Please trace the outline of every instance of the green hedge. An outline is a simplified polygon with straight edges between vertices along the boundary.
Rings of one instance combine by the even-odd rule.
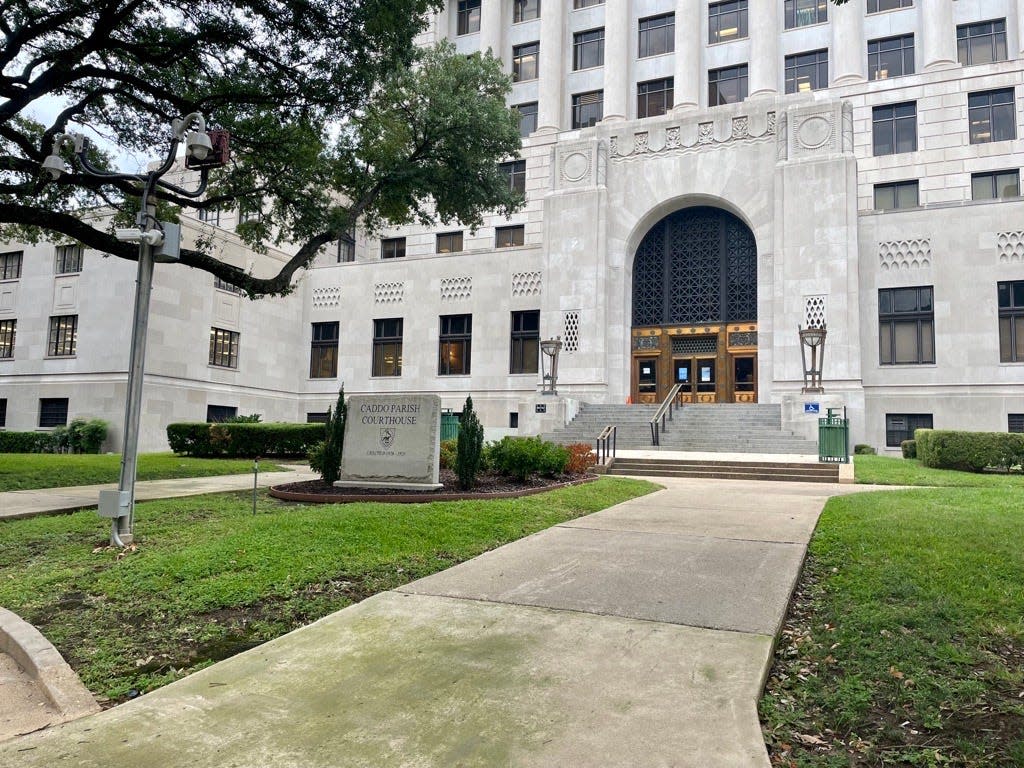
[[[561,445],[545,441],[539,438],[522,438],[508,436],[497,442],[490,444],[487,451],[488,460],[493,469],[504,475],[513,477],[522,482],[533,473],[548,476],[555,476],[563,474],[570,458],[570,452]]]
[[[167,426],[168,443],[175,453],[201,457],[305,457],[314,446],[325,439],[325,425],[321,423],[311,424],[271,423],[176,423]]]
[[[990,467],[1007,469],[1024,464],[1024,433],[978,432],[920,429],[915,432],[917,456],[926,467],[978,472]]]
[[[0,430],[0,453],[39,453],[46,452],[51,442],[50,434],[46,432],[25,432]]]

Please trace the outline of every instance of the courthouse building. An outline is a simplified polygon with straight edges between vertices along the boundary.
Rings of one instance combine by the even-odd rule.
[[[855,441],[893,449],[917,427],[1024,431],[1024,199],[1020,197],[1023,12],[1021,0],[853,0],[839,7],[822,0],[452,0],[420,40],[450,39],[462,53],[491,50],[514,80],[509,102],[521,112],[522,153],[504,164],[511,185],[527,196],[524,209],[476,230],[407,226],[370,239],[358,231],[321,256],[290,297],[249,302],[204,273],[158,265],[150,333],[143,447],[158,448],[166,422],[258,412],[267,420],[319,418],[344,382],[347,393],[435,392],[455,411],[470,393],[491,436],[531,431],[538,383],[538,342],[560,337],[558,393],[572,402],[657,403],[676,382],[686,403],[781,403],[787,420],[802,419],[800,326],[827,326],[822,404],[847,406]],[[65,245],[6,248],[0,259],[0,405],[7,429],[37,429],[80,414],[121,422],[134,265]],[[268,274],[285,254],[247,255],[233,235],[234,213],[222,212],[185,228],[217,232],[228,260]]]

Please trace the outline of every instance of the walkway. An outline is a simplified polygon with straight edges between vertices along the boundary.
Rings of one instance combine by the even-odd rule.
[[[215,766],[295,768],[350,766],[646,766],[765,768],[768,764],[755,707],[771,658],[773,637],[780,626],[815,522],[828,495],[868,489],[863,486],[665,479],[665,490],[535,534],[395,591],[386,592],[110,711],[0,745],[0,766]]]

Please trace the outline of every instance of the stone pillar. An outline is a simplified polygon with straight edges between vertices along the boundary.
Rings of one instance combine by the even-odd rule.
[[[865,12],[863,3],[855,2],[848,2],[842,5],[830,4],[828,11],[831,15],[831,24],[832,38],[829,64],[831,85],[843,85],[866,80],[865,68],[866,56],[866,44],[863,25]]]
[[[700,94],[702,86],[706,81],[701,68],[701,54],[703,49],[701,15],[706,10],[698,0],[676,0],[675,16],[674,59],[674,113],[697,109],[701,102]]]
[[[749,4],[749,14],[748,25],[751,48],[749,71],[749,96],[776,95],[779,89],[779,68],[780,64],[779,41],[779,16],[781,4],[772,0],[751,0]]]
[[[603,121],[621,121],[629,118],[630,68],[629,42],[631,38],[630,9],[629,0],[606,0],[605,21],[604,110]]]
[[[503,32],[506,26],[503,12],[505,3],[501,0],[482,0],[481,7],[481,27],[480,46],[481,52],[485,53],[490,50],[494,57],[504,60]]]
[[[956,45],[956,31],[953,19],[952,0],[933,0],[921,3],[923,48],[923,64],[921,71],[947,68],[958,65]]]
[[[541,34],[539,54],[539,64],[538,133],[546,133],[557,132],[561,127],[563,111],[563,72],[564,30],[566,5],[556,0],[548,0],[541,3]]]

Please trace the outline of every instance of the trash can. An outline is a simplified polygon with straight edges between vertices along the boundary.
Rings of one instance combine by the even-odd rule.
[[[441,424],[440,437],[441,441],[457,439],[459,432],[459,419],[458,415],[449,411],[450,412],[442,412],[441,417]]]
[[[830,463],[849,463],[849,420],[845,417],[845,407],[842,416],[838,416],[838,409],[828,408],[826,417],[819,419],[819,461]]]

